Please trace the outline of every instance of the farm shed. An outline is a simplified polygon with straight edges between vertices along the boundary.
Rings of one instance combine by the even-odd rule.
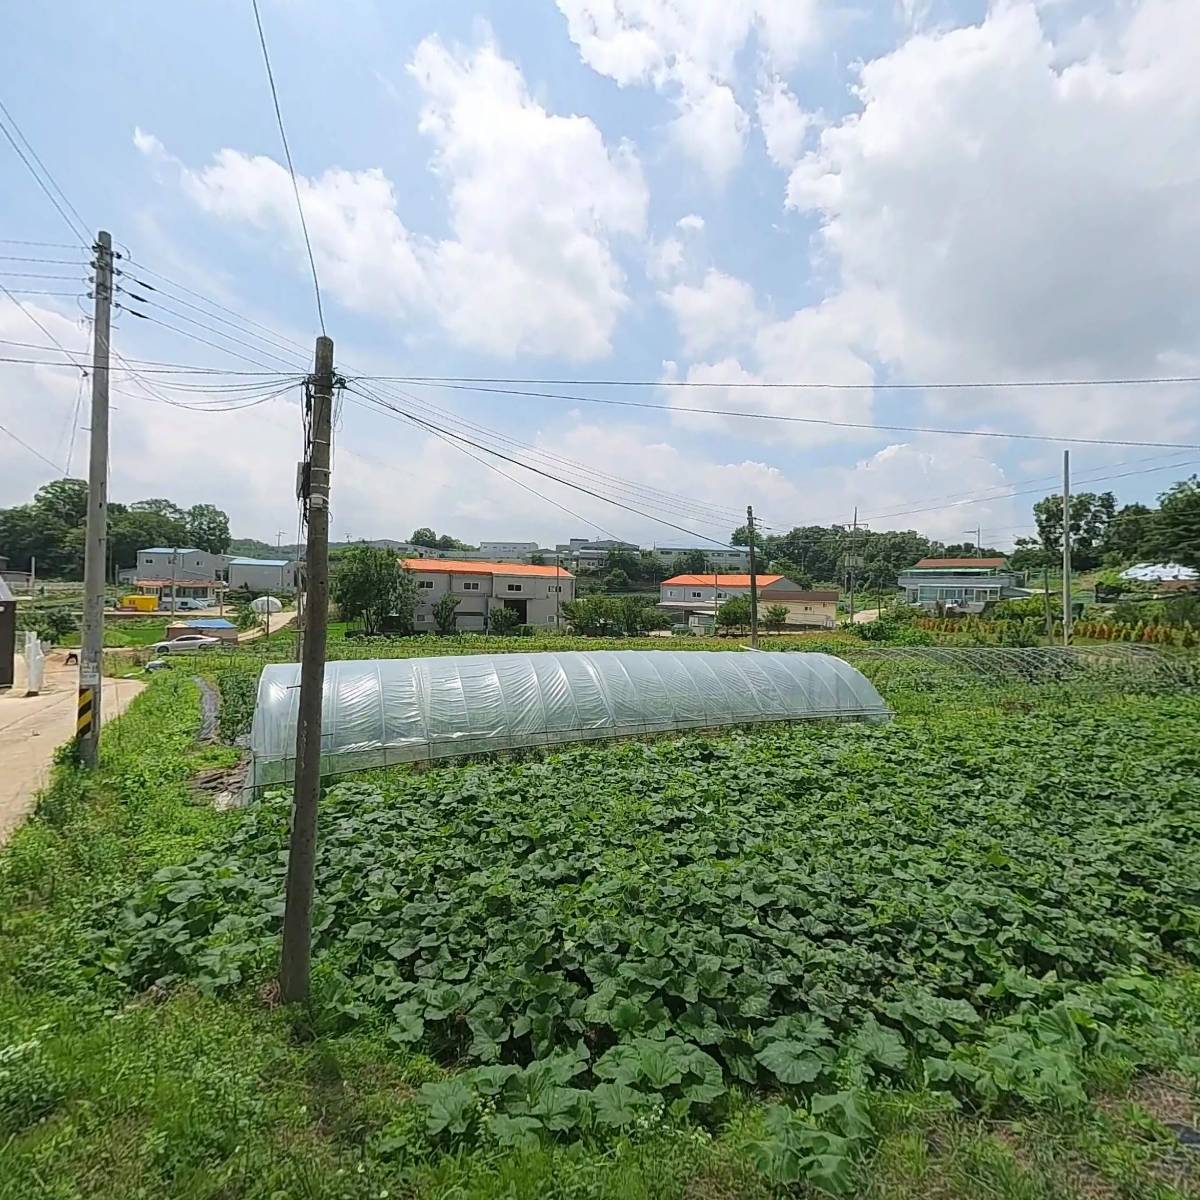
[[[323,695],[322,774],[336,774],[394,764],[615,737],[736,724],[827,718],[886,718],[891,711],[868,679],[844,660],[818,653],[750,653],[652,650],[473,655],[327,662]],[[293,778],[300,665],[285,663],[266,666],[260,678],[251,735],[252,771],[248,784],[257,787]]]

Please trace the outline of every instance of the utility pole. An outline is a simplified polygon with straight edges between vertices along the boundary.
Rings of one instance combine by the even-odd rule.
[[[1053,623],[1049,584],[1049,558],[1048,553],[1044,553],[1043,564],[1043,590],[1045,634],[1048,641],[1052,639],[1053,631]]]
[[[848,562],[849,604],[849,619],[853,623],[855,611],[854,603],[855,599],[855,576],[858,522],[857,521],[857,506],[855,506],[853,519],[851,543],[851,550]]]
[[[109,353],[111,306],[113,287],[113,258],[111,237],[107,231],[99,231],[95,247],[94,322],[90,443],[85,552],[84,589],[77,708],[76,741],[80,760],[86,767],[95,768],[98,758],[102,692],[101,677],[103,637],[105,570],[107,554],[107,481],[109,446]]]
[[[1064,450],[1063,455],[1062,524],[1062,563],[1063,571],[1062,594],[1063,616],[1063,645],[1070,646],[1072,633],[1071,588],[1071,545],[1070,522],[1070,483],[1069,450]]]
[[[753,511],[751,506],[747,506],[747,515],[749,550],[750,593],[751,613],[751,647],[758,648],[758,608],[756,558],[756,537]]]
[[[177,572],[179,548],[174,546],[172,555],[171,596],[171,604],[170,609],[173,619],[176,613],[177,583]]]
[[[293,804],[287,871],[280,981],[281,1000],[286,1003],[306,1000],[309,990],[311,946],[311,913],[313,896],[322,739],[321,726],[329,596],[328,563],[329,506],[332,425],[333,341],[324,335],[316,340],[315,364],[305,400],[311,433],[302,470],[302,493],[307,500],[306,592],[305,623],[300,677]]]
[[[555,627],[556,633],[561,632],[560,626],[561,618],[561,555],[556,549],[556,594]]]

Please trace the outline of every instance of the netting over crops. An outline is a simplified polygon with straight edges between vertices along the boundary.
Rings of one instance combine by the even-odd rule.
[[[1200,680],[1197,657],[1143,646],[1118,644],[1087,646],[996,647],[944,646],[891,647],[847,647],[843,656],[866,675],[899,711],[911,712],[916,707],[949,703],[960,708],[1004,707],[1021,700],[1045,703],[1123,692],[1143,692],[1194,687]]]
[[[709,652],[653,650],[471,655],[447,657],[337,661],[326,663],[322,723],[322,774],[335,774],[405,762],[424,761],[596,739],[736,724],[823,718],[886,718],[891,711],[871,682],[849,663],[826,654]],[[260,678],[251,734],[252,771],[248,783],[256,787],[293,778],[299,686],[299,665],[288,663],[265,666]]]

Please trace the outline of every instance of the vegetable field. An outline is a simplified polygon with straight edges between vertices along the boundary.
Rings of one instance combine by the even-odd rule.
[[[761,1181],[853,1195],[887,1095],[915,1092],[963,1112],[1080,1107],[1103,1061],[1200,1073],[1192,1042],[1200,998],[1164,1000],[1166,978],[1189,980],[1200,956],[1200,704],[1192,697],[1123,697],[1028,711],[939,713],[886,726],[796,726],[567,750],[544,759],[364,776],[332,787],[323,800],[317,886],[317,978],[324,1029],[365,1031],[401,1056],[421,1051],[443,1067],[375,1136],[375,1150],[422,1161],[442,1153],[526,1153],[578,1140],[603,1146],[672,1124],[717,1132],[750,1102],[756,1106],[746,1153]],[[92,921],[94,966],[134,993],[192,988],[217,997],[242,994],[271,976],[277,952],[289,800],[280,794],[226,820],[197,856],[160,869]]]

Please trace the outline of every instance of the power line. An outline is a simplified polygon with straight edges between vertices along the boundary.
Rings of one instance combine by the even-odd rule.
[[[5,434],[43,462],[57,472],[61,471],[59,465],[55,463],[16,434],[0,423],[0,431]]]
[[[419,412],[427,413],[431,410],[447,422],[474,431],[479,435],[547,460],[563,469],[569,474],[581,474],[598,486],[614,488],[619,492],[632,493],[633,500],[673,511],[679,516],[722,528],[737,522],[737,513],[687,497],[683,497],[596,470],[574,460],[517,440],[448,412],[397,389],[393,394],[416,407]]]
[[[291,367],[296,365],[265,347],[261,338],[253,343],[223,331],[178,311],[156,300],[149,299],[122,287],[118,287],[117,291],[126,296],[130,301],[150,307],[187,322],[234,343],[267,355]],[[142,315],[135,312],[134,315]]]
[[[74,297],[81,297],[86,294],[80,290],[73,291],[30,289],[18,288],[11,291],[16,294],[29,296]]]
[[[163,368],[159,373],[209,375],[224,375],[254,377],[269,376],[283,376],[289,373],[275,370],[266,370],[254,372],[178,363],[154,359],[145,359],[133,357],[127,357],[122,360],[128,363],[147,364],[144,368],[149,374],[152,368]],[[68,351],[59,343],[54,347],[8,339],[0,339],[0,345],[37,350],[48,353],[79,354],[86,354],[88,350]],[[32,362],[36,360],[14,359],[10,361],[27,361]]]
[[[73,215],[78,224],[76,225],[26,156],[4,123],[0,121],[0,128],[25,166],[71,230],[85,248],[89,248],[87,227],[34,149],[5,105],[0,100],[0,110],[36,162],[42,173]]]
[[[213,341],[177,327],[156,317],[151,316],[124,305],[119,304],[114,306],[122,311],[126,311],[132,316],[161,326],[178,334],[226,353],[257,366],[267,368],[268,364],[256,359],[232,350]]]
[[[304,350],[296,343],[291,343],[289,339],[277,339],[277,335],[272,334],[271,338],[264,338],[246,327],[245,320],[232,321],[209,312],[200,306],[147,282],[128,272],[118,271],[120,275],[145,289],[156,292],[205,316],[239,330],[254,338],[259,342],[293,354],[298,350]],[[174,311],[157,301],[142,300],[146,303],[155,303],[168,312]]]
[[[0,238],[0,245],[11,245],[31,247],[63,249],[68,250],[75,250],[74,243],[63,243],[18,239],[8,239]]]
[[[435,384],[512,384],[546,386],[578,386],[656,388],[822,390],[874,391],[879,390],[947,390],[1033,388],[1067,388],[1199,383],[1200,376],[1115,377],[1091,379],[906,382],[840,383],[813,381],[774,381],[752,380],[723,381],[707,380],[559,379],[492,377],[398,376],[389,377],[397,382]]]
[[[367,392],[358,391],[363,396],[419,426],[432,431],[437,431],[502,460],[604,502],[613,505],[724,549],[733,549],[728,544],[646,511],[604,495],[580,484],[567,481],[540,468],[519,460],[464,436],[452,433],[406,411],[398,406],[387,403]]]
[[[970,437],[986,437],[1056,443],[1183,449],[1200,449],[1200,444],[1076,437],[989,430],[971,430],[864,422],[851,422],[820,418],[739,410],[713,409],[596,397],[562,393],[473,386],[451,383],[441,383],[437,386],[476,393],[510,395],[682,413],[773,421],[882,432],[903,432]],[[414,379],[401,380],[411,384],[422,382]],[[401,377],[373,377],[387,380]]]
[[[297,179],[287,138],[257,0],[251,0],[278,126],[292,184],[313,279],[319,322],[323,337],[326,333],[317,271],[307,227]]]
[[[956,508],[976,504],[1034,494],[1044,491],[1044,486],[1010,493],[1003,495],[963,501],[953,505],[936,505],[868,518],[861,518],[861,520],[881,520],[933,511],[942,511],[948,507]],[[1164,464],[1154,467],[1106,475],[1095,476],[1082,482],[1093,483],[1124,478],[1166,470],[1189,467],[1197,464],[1200,460]]]

